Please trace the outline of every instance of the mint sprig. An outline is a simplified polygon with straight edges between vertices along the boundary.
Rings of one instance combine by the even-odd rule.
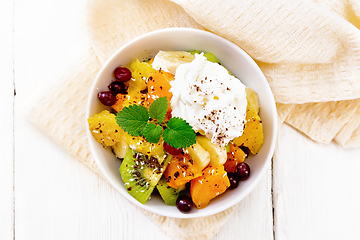
[[[190,124],[183,119],[178,117],[172,117],[166,124],[162,124],[165,118],[168,107],[168,102],[166,97],[162,97],[155,100],[147,109],[143,106],[134,104],[126,107],[117,113],[116,120],[117,123],[124,131],[133,136],[143,136],[149,143],[158,143],[162,135],[165,142],[171,146],[177,148],[186,148],[196,143],[196,135]]]
[[[166,97],[162,97],[157,99],[149,106],[149,114],[150,118],[154,119],[158,119],[157,120],[160,125],[163,121],[165,117],[168,107],[168,102]]]
[[[148,123],[145,128],[144,130],[144,134],[143,134],[146,140],[151,143],[158,143],[160,139],[161,135],[163,131],[162,127],[153,123]]]
[[[184,145],[188,147],[196,143],[196,135],[190,124],[181,118],[177,117],[172,117],[167,124],[167,128],[165,129],[163,133],[163,137],[164,141],[168,143],[173,147],[178,148],[182,148],[183,144]]]
[[[147,109],[143,106],[134,104],[124,108],[117,114],[116,119],[117,124],[126,132],[127,132],[133,136],[142,136],[144,130],[148,123],[149,118],[149,114]]]

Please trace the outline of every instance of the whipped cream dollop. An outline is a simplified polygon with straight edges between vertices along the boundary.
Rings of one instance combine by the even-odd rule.
[[[173,95],[171,102],[172,116],[180,117],[184,119],[192,126],[194,130],[206,135],[212,142],[221,146],[227,145],[229,141],[242,135],[244,127],[246,114],[247,104],[245,85],[237,78],[229,74],[226,68],[216,63],[210,62],[201,54],[195,54],[195,58],[192,62],[182,64],[176,68],[175,80],[171,82],[171,91]]]

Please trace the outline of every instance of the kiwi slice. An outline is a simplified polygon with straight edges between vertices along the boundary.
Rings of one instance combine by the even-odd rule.
[[[160,179],[170,160],[172,156],[168,155],[162,163],[160,164],[156,158],[152,156],[148,156],[133,150],[129,149],[126,153],[123,160],[119,170],[125,187],[130,195],[143,204],[147,202]]]
[[[204,52],[204,57],[206,57],[208,61],[215,63],[219,63],[220,65],[220,62],[213,53],[209,52]],[[190,54],[195,55],[195,53],[199,54],[203,52],[200,51],[198,50],[192,50],[194,51],[189,51]]]
[[[169,186],[168,185],[164,177],[162,177],[158,183],[156,187],[162,198],[167,205],[176,206],[176,201],[181,192],[186,189],[186,188],[185,184],[177,189],[173,188]]]

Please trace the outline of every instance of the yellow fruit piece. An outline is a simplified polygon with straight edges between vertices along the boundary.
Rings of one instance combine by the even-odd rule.
[[[144,93],[144,94],[139,91],[135,91],[137,90],[130,92],[127,94],[120,94],[120,93],[116,95],[117,100],[114,105],[110,106],[117,112],[119,112],[123,108],[130,105],[134,104],[141,105],[147,108],[148,108],[149,105],[148,100],[148,95]]]
[[[211,140],[204,136],[198,136],[197,135],[196,140],[205,150],[209,152],[210,156],[210,164],[213,165],[220,165],[225,163],[227,159],[227,155],[226,148],[218,145],[211,142]]]
[[[121,140],[123,134],[123,130],[117,124],[115,119],[115,115],[106,110],[103,111],[93,116],[88,118],[89,129],[92,134],[96,140],[100,143],[104,144],[106,146],[112,146],[116,144],[117,142]]]
[[[260,109],[259,100],[258,96],[251,88],[247,87],[245,89],[247,97],[246,95],[246,97],[248,101],[248,107],[252,109],[258,114]]]
[[[259,116],[255,111],[254,109],[247,107],[246,121],[243,134],[239,137],[233,139],[233,143],[239,146],[243,146],[248,147],[252,154],[257,154],[260,150],[263,144],[264,140],[262,122]]]
[[[210,162],[210,156],[209,152],[204,149],[197,141],[196,143],[186,149],[186,150],[191,158],[196,162],[201,169],[204,169]]]
[[[124,139],[123,137],[121,140],[114,145],[113,144],[112,149],[114,153],[116,156],[116,157],[120,158],[124,158],[126,153],[129,148],[129,147],[125,140]]]
[[[129,68],[132,74],[132,79],[129,81],[125,83],[128,84],[128,92],[131,92],[135,90],[138,91],[148,88],[146,82],[150,75],[155,71],[149,63],[145,62],[141,62],[137,59],[136,61],[132,62]]]
[[[128,144],[129,148],[144,154],[145,155],[152,156],[158,159],[158,162],[161,163],[163,162],[167,155],[164,150],[163,147],[164,140],[161,138],[158,143],[151,143],[147,142],[145,138],[140,136],[136,137],[134,137],[126,133],[123,136],[125,142]]]
[[[132,77],[129,81],[125,82],[127,89],[128,94],[117,94],[117,99],[116,103],[112,107],[115,111],[119,112],[123,108],[130,105],[135,104],[141,105],[147,108],[149,104],[148,101],[148,94],[142,91],[147,89],[147,81],[151,74],[156,71],[152,68],[151,64],[144,62],[140,62],[137,60],[130,65],[129,69],[132,73]]]

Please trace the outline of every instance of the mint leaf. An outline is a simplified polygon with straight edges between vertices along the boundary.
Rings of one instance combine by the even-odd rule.
[[[124,108],[120,111],[118,112],[116,117],[115,118],[118,125],[126,132],[133,136],[141,136],[144,129],[147,125],[147,123],[149,119],[149,115],[148,110],[143,106],[134,104]]]
[[[189,147],[194,144],[196,143],[196,135],[194,131],[190,125],[184,120],[178,117],[172,117],[167,124],[167,128],[164,130],[163,134],[163,138],[165,142],[166,142],[173,147],[178,148],[184,148]]]
[[[168,107],[168,102],[166,97],[161,97],[157,99],[150,105],[149,110],[149,112],[150,118],[155,119],[157,119],[160,125],[162,123],[165,117]]]
[[[163,130],[161,126],[153,123],[148,123],[144,129],[143,134],[146,140],[150,143],[158,143],[159,141]]]

